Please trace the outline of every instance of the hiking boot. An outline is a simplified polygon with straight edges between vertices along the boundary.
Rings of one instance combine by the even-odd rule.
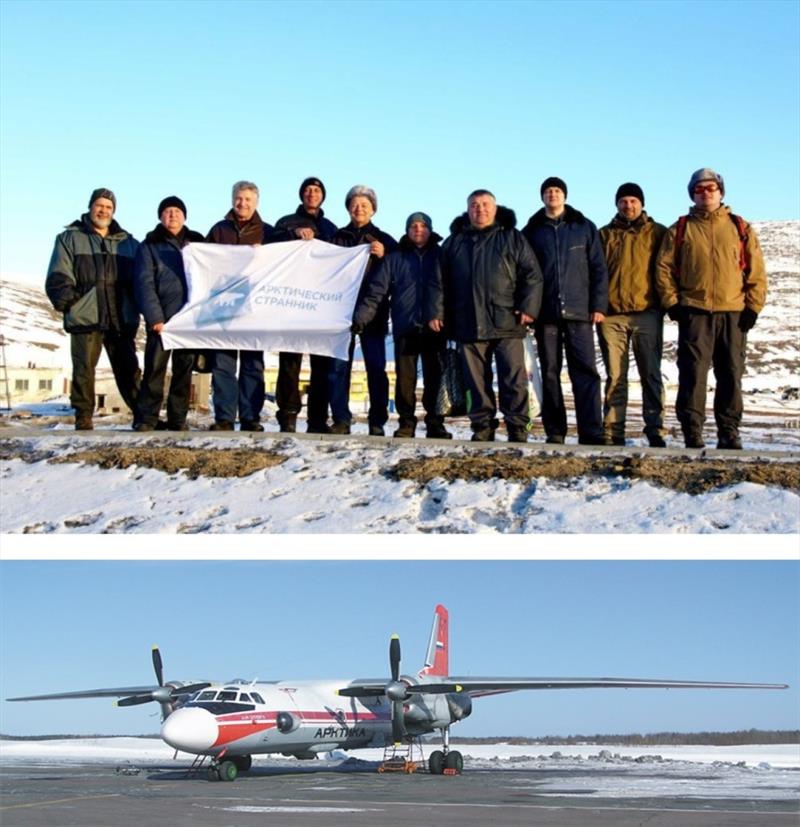
[[[209,428],[210,431],[234,431],[234,424],[229,421],[220,420],[222,421],[215,421]]]
[[[528,432],[526,428],[514,427],[507,428],[508,436],[508,442],[513,443],[526,443],[528,440]]]
[[[648,442],[650,447],[657,448],[663,448],[667,447],[664,439],[661,435],[657,434],[647,435]]]
[[[717,449],[722,450],[742,450],[743,446],[741,440],[738,435],[724,436],[726,437],[721,436],[718,438]]]
[[[155,426],[155,430],[160,431],[164,431],[169,429],[167,421],[162,420],[158,420]]]
[[[332,426],[330,426],[329,433],[339,435],[349,435],[351,431],[350,423],[344,422],[334,422]]]
[[[578,442],[579,445],[587,445],[592,446],[605,445],[607,444],[604,437],[601,435],[596,436],[583,436],[579,437]],[[623,442],[624,445],[624,439]]]
[[[183,432],[190,430],[188,425],[185,420],[184,421],[172,423],[166,423],[166,429],[170,431]]]
[[[701,436],[696,434],[687,434],[684,439],[686,448],[697,449],[705,448],[705,444]]]
[[[287,433],[296,433],[296,416],[287,416],[279,418],[280,432]]]
[[[328,434],[332,432],[330,427],[326,423],[320,424],[316,424],[308,423],[307,426],[306,433],[313,434]]]
[[[605,435],[603,444],[610,446],[618,446],[622,447],[626,445],[626,441],[624,437],[609,435]]]
[[[439,424],[428,425],[426,429],[426,438],[431,439],[452,439],[453,435],[445,429],[444,425],[439,423]]]
[[[91,415],[87,416],[80,415],[76,415],[75,420],[75,430],[93,430],[93,421]]]
[[[546,437],[546,443],[551,444],[564,444],[565,440],[565,436],[557,434],[553,434]]]
[[[490,427],[485,427],[473,430],[471,441],[478,442],[491,442],[495,441],[495,430]]]
[[[398,427],[393,433],[393,438],[414,438],[415,434],[415,426],[403,424]]]
[[[139,432],[151,432],[156,430],[156,426],[152,424],[145,422],[138,422],[133,425],[133,430]]]
[[[264,426],[258,421],[245,420],[240,422],[240,431],[253,432],[264,432]]]
[[[378,436],[382,437],[386,435],[385,434],[383,426],[370,424],[369,427],[369,436]]]

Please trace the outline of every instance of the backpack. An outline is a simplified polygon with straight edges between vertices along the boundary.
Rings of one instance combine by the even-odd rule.
[[[745,276],[749,275],[750,271],[750,263],[746,248],[748,238],[745,221],[741,216],[730,213],[729,215],[737,229],[740,242],[740,254],[739,261],[740,269]],[[688,215],[682,215],[678,220],[674,245],[673,268],[673,273],[677,279],[679,273],[680,265],[680,249],[683,244],[687,222],[689,217]]]

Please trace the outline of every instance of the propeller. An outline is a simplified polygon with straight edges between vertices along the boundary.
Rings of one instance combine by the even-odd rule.
[[[157,646],[153,646],[152,651],[153,666],[158,686],[143,693],[122,698],[116,702],[117,706],[122,707],[133,706],[155,701],[161,705],[162,711],[162,719],[167,717],[174,709],[174,702],[179,696],[192,694],[211,685],[207,682],[203,682],[178,686],[165,685],[163,678],[163,663],[160,652]]]

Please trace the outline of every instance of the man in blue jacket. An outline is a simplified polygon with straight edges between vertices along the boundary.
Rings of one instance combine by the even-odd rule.
[[[144,375],[137,402],[133,428],[137,431],[153,431],[158,425],[167,367],[171,355],[171,377],[167,402],[167,429],[177,431],[187,430],[186,421],[190,398],[194,352],[182,349],[165,350],[160,337],[166,322],[184,306],[189,296],[181,251],[189,242],[204,242],[204,237],[186,226],[187,207],[178,196],[168,196],[158,206],[159,223],[139,247],[134,265],[134,291],[138,307],[145,319],[147,332]]]
[[[364,295],[354,311],[352,332],[360,333],[375,316],[388,295],[390,303],[396,374],[395,402],[400,424],[393,436],[399,438],[414,438],[417,421],[415,411],[418,361],[422,361],[423,381],[423,402],[427,437],[450,439],[452,435],[444,428],[443,417],[436,412],[436,404],[441,375],[439,355],[447,344],[443,332],[434,332],[426,324],[425,303],[426,293],[439,268],[441,236],[433,232],[431,218],[423,212],[414,212],[406,220],[406,234],[400,240],[397,250],[387,255],[382,266],[369,281]]]
[[[541,184],[540,193],[544,206],[529,219],[522,233],[530,243],[542,268],[544,279],[544,297],[535,330],[543,384],[542,416],[548,443],[563,444],[567,431],[567,418],[560,380],[564,350],[574,395],[579,444],[604,445],[600,377],[596,367],[593,326],[604,320],[608,302],[608,273],[596,226],[581,213],[566,204],[567,185],[561,178],[549,177]]]
[[[498,423],[496,416],[498,405],[493,386],[492,361],[496,363],[500,410],[504,416],[509,442],[527,442],[528,386],[524,360],[523,337],[539,313],[542,291],[542,277],[536,257],[521,233],[515,229],[516,217],[512,210],[497,205],[494,194],[481,188],[467,198],[468,211],[451,223],[451,234],[442,247],[441,278],[429,293],[429,327],[436,332],[443,330],[458,342],[463,372],[470,398],[469,413],[474,441],[493,441]]]

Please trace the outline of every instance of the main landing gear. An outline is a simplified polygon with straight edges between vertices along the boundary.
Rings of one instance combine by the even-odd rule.
[[[251,756],[237,756],[221,761],[213,759],[207,770],[207,777],[209,781],[222,781],[231,782],[235,780],[240,772],[246,772],[251,768],[252,762]]]
[[[435,750],[430,753],[428,761],[429,772],[434,775],[443,774],[461,774],[463,770],[463,756],[458,750],[450,750],[449,745],[449,727],[442,728],[443,746],[443,750]]]

